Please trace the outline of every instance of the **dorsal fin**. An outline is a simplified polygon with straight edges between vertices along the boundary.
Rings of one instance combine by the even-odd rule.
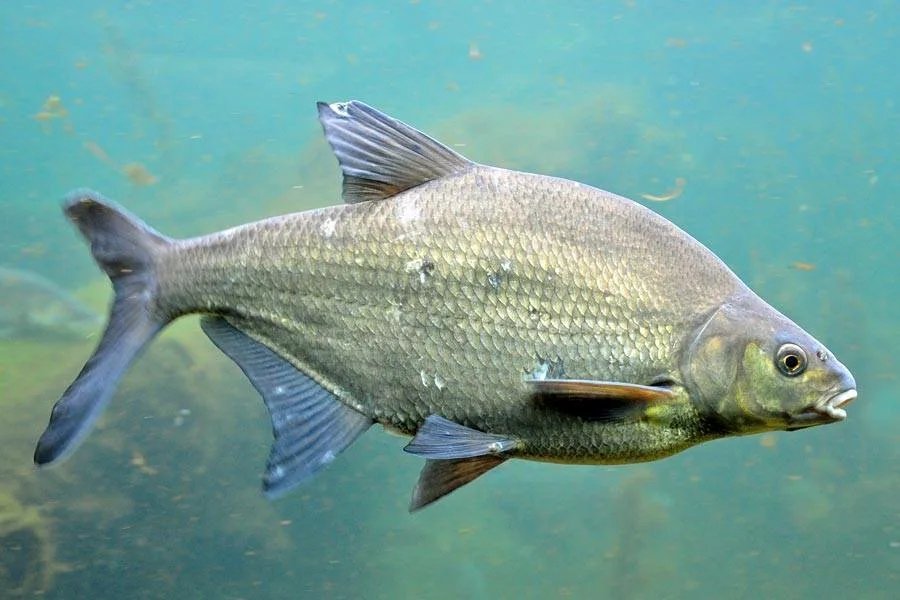
[[[351,101],[330,104],[318,102],[319,118],[328,141],[337,157],[343,173],[343,200],[348,203],[383,199],[432,180],[467,169],[474,163],[425,134],[361,102]]]

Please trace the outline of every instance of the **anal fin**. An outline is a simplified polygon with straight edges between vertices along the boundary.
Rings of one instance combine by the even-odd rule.
[[[280,496],[309,478],[326,466],[372,424],[372,419],[340,401],[336,396],[296,368],[274,351],[242,332],[222,317],[206,316],[201,321],[201,327],[210,339],[239,366],[262,397],[271,417],[274,439],[263,481],[264,493],[270,497]]]
[[[412,440],[403,450],[427,459],[412,495],[410,511],[418,510],[471,481],[508,459],[503,454],[519,447],[520,441],[505,436],[478,431],[436,415],[429,415]]]
[[[409,511],[414,512],[430,504],[471,481],[505,461],[505,457],[494,454],[461,459],[440,460],[430,459],[426,461],[412,494]]]

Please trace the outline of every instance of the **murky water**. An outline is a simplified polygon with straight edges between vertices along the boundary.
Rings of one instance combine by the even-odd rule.
[[[98,313],[105,312],[110,288],[59,209],[60,198],[75,186],[98,188],[169,235],[194,235],[262,217],[340,202],[339,171],[316,122],[315,100],[362,99],[445,140],[476,161],[577,179],[633,198],[678,196],[666,202],[644,201],[712,248],[753,288],[834,350],[855,374],[860,394],[845,422],[791,434],[779,433],[710,443],[657,463],[618,467],[571,467],[515,461],[412,517],[405,509],[421,461],[400,451],[405,441],[374,428],[310,484],[274,503],[261,497],[258,480],[268,451],[271,430],[261,402],[237,370],[187,319],[168,330],[130,371],[96,431],[69,461],[48,471],[34,471],[30,455],[55,401],[88,356],[97,338],[59,334],[51,327],[0,338],[0,596],[179,598],[335,597],[339,598],[560,597],[896,597],[900,588],[900,415],[898,400],[898,206],[900,6],[895,2],[735,3],[714,8],[703,2],[255,2],[227,2],[5,2],[0,5],[0,253],[2,266],[41,275]],[[24,308],[0,300],[6,316]]]

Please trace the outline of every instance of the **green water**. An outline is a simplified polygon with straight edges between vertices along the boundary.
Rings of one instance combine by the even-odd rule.
[[[650,205],[709,246],[761,295],[826,343],[855,374],[860,394],[843,423],[803,431],[713,442],[656,463],[619,467],[575,467],[512,461],[428,509],[411,516],[405,510],[421,461],[400,451],[406,441],[374,428],[312,482],[276,503],[258,493],[271,433],[262,404],[231,362],[215,351],[190,318],[167,331],[131,370],[97,428],[73,457],[58,468],[34,472],[30,455],[55,401],[89,355],[95,339],[0,339],[0,581],[0,597],[95,598],[491,598],[898,597],[900,593],[900,408],[898,404],[898,205],[900,6],[892,1],[791,3],[617,2],[155,2],[2,2],[0,16],[0,264],[45,275],[97,310],[105,310],[109,288],[58,207],[64,192],[83,185],[99,189],[171,236],[193,235],[272,215],[340,202],[339,172],[317,125],[314,101],[359,98],[423,129],[477,161],[573,178],[632,197],[664,194],[685,179],[680,197]]]

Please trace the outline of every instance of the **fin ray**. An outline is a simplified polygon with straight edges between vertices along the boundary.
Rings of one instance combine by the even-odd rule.
[[[663,402],[671,400],[674,396],[674,392],[669,388],[661,386],[651,386],[627,383],[589,380],[565,379],[530,379],[526,381],[537,393],[565,397],[577,397],[589,399],[618,399],[639,402]]]
[[[561,379],[530,379],[525,382],[533,389],[536,404],[545,408],[597,422],[613,422],[638,419],[651,405],[669,403],[675,396],[675,392],[667,387],[589,380]]]
[[[430,459],[456,459],[487,455],[495,455],[515,449],[519,446],[519,442],[505,436],[478,431],[464,426],[437,415],[429,415],[420,427],[412,441],[403,449],[407,452]]]
[[[433,459],[428,459],[420,474],[419,479],[413,491],[409,508],[409,512],[414,512],[432,503],[468,483],[506,461],[506,457],[494,454],[460,459],[441,460]]]
[[[319,118],[326,137],[338,160],[344,176],[343,197],[345,202],[352,203],[386,198],[431,180],[462,171],[471,166],[472,162],[426,134],[359,101],[340,103],[318,103]]]

